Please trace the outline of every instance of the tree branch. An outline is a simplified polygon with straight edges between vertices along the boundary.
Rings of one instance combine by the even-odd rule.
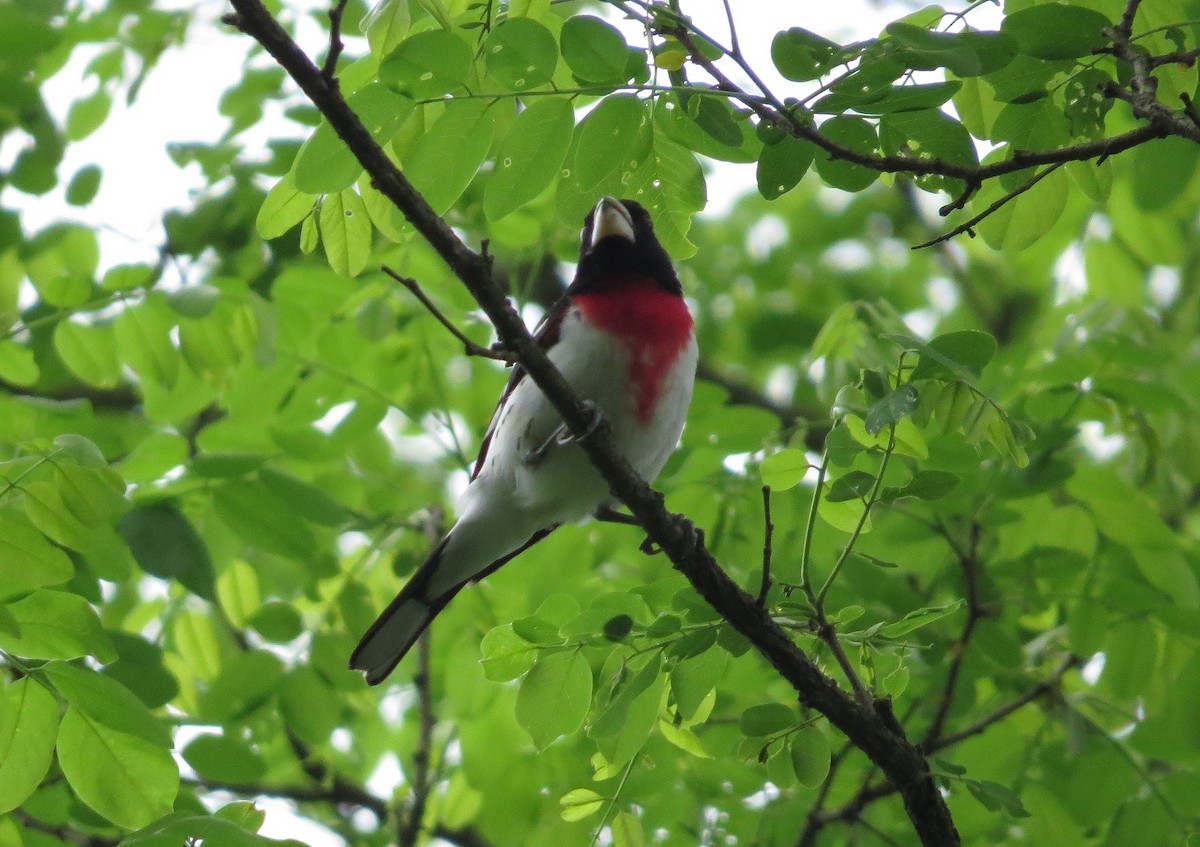
[[[772,545],[774,525],[771,519],[771,486],[763,485],[762,492],[764,531],[764,538],[762,558],[762,572],[760,588],[757,600],[758,606],[764,606],[771,586],[771,575]]]
[[[801,702],[823,714],[875,762],[896,787],[921,842],[926,845],[958,845],[959,838],[943,798],[920,751],[906,739],[885,702],[868,704],[856,701],[824,674],[773,619],[721,569],[704,545],[702,532],[686,517],[667,512],[661,496],[642,481],[613,446],[605,424],[579,444],[619,500],[626,504],[650,537],[715,610],[748,639],[796,692]],[[467,248],[381,150],[334,86],[330,84],[258,0],[230,0],[238,13],[229,20],[255,39],[291,75],[357,157],[377,189],[390,199],[465,285],[496,327],[501,342],[515,355],[573,433],[580,437],[594,423],[592,414],[532,338],[520,317],[493,281],[490,261]]]
[[[103,836],[90,834],[65,826],[46,823],[24,811],[18,808],[10,812],[20,824],[27,829],[52,836],[62,842],[80,847],[116,847],[120,840]]]
[[[412,682],[416,689],[420,726],[417,748],[413,757],[412,793],[407,812],[398,815],[399,825],[397,836],[397,847],[417,847],[425,811],[434,780],[430,778],[430,765],[432,757],[433,737],[436,724],[430,687],[431,679],[431,630],[427,629],[417,640],[417,671]],[[426,536],[431,550],[437,545],[444,531],[444,516],[441,507],[432,507],[425,523]]]
[[[977,573],[978,567],[978,544],[982,529],[978,523],[973,523],[970,530],[970,538],[967,549],[959,552],[958,557],[963,578],[967,608],[963,628],[958,639],[951,647],[952,657],[933,718],[921,742],[921,748],[926,749],[940,737],[954,700],[958,680],[968,647],[979,620],[984,616],[984,611],[979,602]]]

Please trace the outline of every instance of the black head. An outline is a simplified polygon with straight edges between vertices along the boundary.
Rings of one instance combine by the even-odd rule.
[[[681,286],[668,255],[655,236],[650,216],[644,207],[632,200],[621,200],[605,197],[587,214],[581,234],[581,249],[577,273],[572,287],[577,291],[594,287],[615,276],[634,276],[652,279],[673,293],[682,294]]]

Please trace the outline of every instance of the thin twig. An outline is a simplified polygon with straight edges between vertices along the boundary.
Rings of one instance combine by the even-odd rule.
[[[380,269],[398,282],[414,295],[438,322],[442,324],[451,334],[463,344],[467,355],[484,357],[512,364],[515,360],[511,354],[504,351],[482,346],[473,341],[458,329],[438,308],[424,292],[416,281],[410,278],[404,277],[385,265]]]
[[[974,227],[1012,200],[1025,193],[1031,189],[1042,180],[1063,166],[1066,162],[1059,162],[1049,166],[1028,180],[1017,188],[1009,192],[991,204],[983,211],[945,233],[929,241],[916,245],[911,249],[918,250],[933,246],[949,240],[960,234],[967,233],[973,234]]]
[[[341,26],[344,13],[348,0],[340,0],[329,10],[328,15],[330,22],[330,36],[328,53],[322,66],[321,73],[329,84],[336,85],[336,66],[344,47],[341,37]]]
[[[1066,673],[1082,663],[1078,657],[1071,656],[1067,658],[1049,679],[1037,684],[1025,693],[957,732],[945,734],[923,749],[928,753],[936,752],[955,745],[971,737],[982,733],[1014,712],[1046,694],[1059,688]]]
[[[983,732],[1025,706],[1060,687],[1065,674],[1082,663],[1077,657],[1068,657],[1050,678],[1036,684],[1023,694],[961,730],[945,735],[923,748],[927,754],[946,749]],[[895,787],[885,780],[875,782],[865,782],[850,800],[837,808],[813,813],[814,820],[807,824],[799,844],[803,847],[813,844],[816,834],[826,825],[833,822],[859,820],[864,809],[873,802],[895,794]]]
[[[770,504],[771,490],[770,486],[764,485],[762,489],[762,493],[764,520],[764,540],[762,558],[762,572],[761,583],[757,600],[758,606],[764,606],[771,586],[771,578],[770,574],[772,555],[772,542],[774,527],[771,517]]]
[[[397,847],[415,847],[420,839],[422,824],[433,782],[430,778],[430,767],[436,722],[431,691],[431,630],[427,629],[417,640],[417,669],[412,682],[416,690],[419,718],[419,731],[417,748],[413,756],[413,773],[410,781],[411,789],[407,810],[398,816]],[[435,548],[444,533],[444,511],[435,505],[429,509],[425,524],[426,539],[431,550]]]
[[[979,602],[978,589],[978,546],[982,530],[978,523],[973,523],[970,529],[970,539],[966,548],[958,558],[963,578],[966,603],[966,617],[959,638],[951,647],[952,657],[933,717],[920,745],[925,749],[940,736],[954,701],[958,681],[969,644],[979,621],[985,614]]]

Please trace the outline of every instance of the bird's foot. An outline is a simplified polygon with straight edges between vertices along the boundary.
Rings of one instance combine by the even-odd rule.
[[[593,516],[597,521],[611,523],[640,526],[640,521],[635,517],[616,510],[612,507],[607,505],[602,505],[596,509]]]
[[[659,547],[648,535],[641,543],[639,546],[639,551],[648,556],[656,555],[663,552],[661,547]]]
[[[536,467],[544,461],[552,448],[564,446],[587,439],[598,428],[603,420],[603,414],[593,402],[583,399],[582,404],[590,414],[590,421],[584,432],[579,435],[573,434],[564,422],[553,430],[544,442],[538,447],[525,453],[523,460],[525,464],[531,467]]]

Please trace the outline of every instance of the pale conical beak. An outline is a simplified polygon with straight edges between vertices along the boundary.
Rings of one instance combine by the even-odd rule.
[[[593,247],[606,237],[616,235],[624,238],[632,242],[636,241],[631,214],[621,202],[611,197],[604,197],[597,205],[594,210],[591,231],[588,235],[587,243],[589,247]]]

